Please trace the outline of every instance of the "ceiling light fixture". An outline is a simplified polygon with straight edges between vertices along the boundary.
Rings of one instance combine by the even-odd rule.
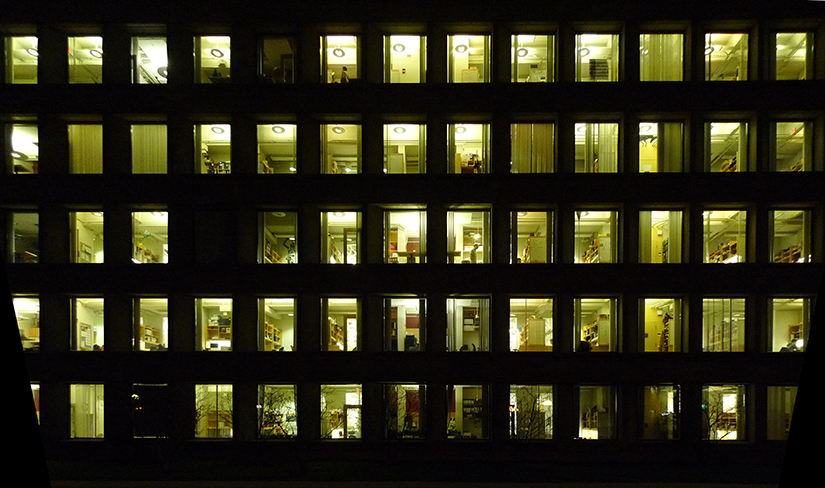
[[[651,130],[652,128],[652,126],[650,125],[642,125],[640,128],[642,132],[647,132]]]
[[[345,53],[345,51],[339,47],[338,47],[333,50],[333,55],[340,58],[340,57],[344,57]]]
[[[285,132],[285,130],[283,127],[279,126],[273,126],[272,129],[273,132],[280,134]]]
[[[585,57],[589,55],[590,53],[590,52],[589,48],[585,47],[581,47],[583,48],[579,48],[579,56],[581,57]]]
[[[712,45],[708,45],[705,49],[705,55],[709,55],[715,51],[715,49]]]
[[[463,53],[467,51],[468,50],[468,46],[464,44],[461,44],[455,47],[455,51],[459,53]]]
[[[213,133],[218,134],[222,134],[226,131],[221,127],[217,126],[212,126],[211,129]]]
[[[395,127],[393,130],[394,132],[398,134],[402,134],[406,132],[406,129],[403,127]]]
[[[455,127],[455,132],[458,133],[462,133],[466,132],[467,128],[464,126],[460,126],[460,125]]]
[[[524,57],[528,54],[528,50],[527,49],[522,47],[517,50],[517,53],[518,57]]]
[[[89,51],[92,56],[97,58],[101,58],[103,57],[103,53],[101,49],[96,48],[94,49],[89,50]]]
[[[400,53],[404,51],[405,51],[405,47],[403,44],[399,43],[396,44],[392,46],[393,51]]]
[[[214,48],[210,50],[210,52],[214,58],[223,58],[224,56],[224,54],[220,49]]]
[[[333,212],[333,216],[340,217],[344,217],[345,215],[345,213],[343,212]]]
[[[168,67],[166,66],[162,66],[157,69],[157,72],[161,77],[166,78],[168,77]]]
[[[15,151],[14,150],[10,151],[11,156],[15,159],[28,159],[27,155],[19,151]]]
[[[27,48],[26,51],[28,54],[34,57],[38,57],[39,55],[39,53],[37,49],[35,48]]]
[[[336,126],[331,129],[334,133],[339,134],[341,134],[345,132],[345,130],[344,128],[339,126]]]

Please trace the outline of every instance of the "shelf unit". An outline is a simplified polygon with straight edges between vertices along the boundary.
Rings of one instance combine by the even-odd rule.
[[[611,244],[610,237],[606,235],[600,235],[593,239],[587,250],[582,257],[582,263],[608,263],[612,262],[611,255]]]
[[[344,328],[340,325],[331,317],[328,318],[329,338],[328,351],[345,351],[346,337]]]
[[[773,261],[776,263],[794,263],[798,261],[802,256],[802,245],[793,245],[789,247],[784,249],[776,254]]]
[[[708,262],[713,263],[723,263],[735,257],[739,256],[738,249],[738,241],[734,240],[725,244],[721,244],[718,249],[710,254],[708,258]]]
[[[267,351],[277,350],[283,345],[282,333],[281,329],[265,321],[264,328],[264,350]]]

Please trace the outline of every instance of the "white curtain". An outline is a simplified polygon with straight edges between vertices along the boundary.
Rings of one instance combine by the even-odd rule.
[[[617,157],[618,149],[618,124],[612,123],[603,123],[598,125],[598,173],[614,173],[618,171]]]
[[[68,125],[69,139],[69,160],[71,173],[102,173],[102,135],[103,129],[102,125],[80,124]]]
[[[167,172],[167,131],[165,125],[132,125],[132,172],[136,174],[143,173],[163,174]]]
[[[554,135],[553,124],[512,124],[512,148],[511,153],[513,173],[545,173],[554,171]]]
[[[683,36],[679,34],[651,34],[642,36],[643,48],[645,49],[640,57],[642,81],[682,81],[683,49]]]

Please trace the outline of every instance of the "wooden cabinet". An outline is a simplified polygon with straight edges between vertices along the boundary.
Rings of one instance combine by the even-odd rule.
[[[280,328],[276,327],[272,324],[265,322],[264,327],[264,350],[266,351],[279,350],[283,345],[282,332]]]
[[[609,315],[605,314],[600,314],[598,318],[592,322],[587,324],[582,327],[581,340],[591,343],[591,351],[598,352],[610,350],[610,342],[611,324]]]
[[[717,250],[712,252],[708,258],[708,262],[713,263],[723,263],[731,261],[736,262],[742,260],[738,252],[738,242],[734,240],[722,245]]]
[[[609,236],[605,235],[599,235],[598,237],[594,238],[582,257],[582,263],[608,263],[612,262],[612,257],[611,240]]]
[[[802,256],[802,247],[798,245],[793,245],[789,247],[784,249],[777,253],[774,257],[774,263],[794,263],[798,261]]]

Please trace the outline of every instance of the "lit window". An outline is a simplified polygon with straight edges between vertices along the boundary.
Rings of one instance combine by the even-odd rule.
[[[798,387],[794,386],[767,386],[768,401],[767,420],[767,436],[768,440],[787,440],[791,426],[793,413],[798,391]]]
[[[705,124],[706,143],[706,171],[713,172],[744,172],[750,170],[749,165],[748,145],[749,143],[748,122],[709,122]]]
[[[165,37],[132,37],[132,53],[133,61],[132,82],[138,84],[166,84],[168,75],[168,64],[167,43]]]
[[[351,384],[349,385],[321,385],[321,396],[320,400],[321,410],[321,439],[361,439],[361,417],[362,389],[360,384]]]
[[[813,156],[812,151],[812,138],[813,130],[812,123],[804,121],[788,122],[777,122],[773,122],[775,138],[772,145],[772,163],[771,170],[776,171],[785,171],[789,172],[808,171],[812,169]]]
[[[103,172],[103,125],[97,124],[69,124],[68,129],[69,162],[70,172],[76,174],[98,174]]]
[[[385,421],[384,438],[393,440],[408,439],[423,439],[425,435],[425,413],[426,405],[425,384],[385,384],[383,393]]]
[[[38,37],[27,36],[29,37],[15,37],[7,38],[7,43],[10,43],[10,53],[7,49],[6,76],[5,83],[16,84],[36,84],[38,81]]]
[[[489,69],[490,65],[490,35],[469,35],[448,35],[448,82],[456,83],[490,82],[490,77]]]
[[[600,34],[588,33],[576,35],[576,81],[583,82],[619,81],[619,56],[620,50],[618,34]]]
[[[86,37],[68,37],[68,63],[69,83],[76,84],[99,84],[103,82],[102,78],[103,54],[103,41],[102,37],[96,36],[90,36]]]
[[[194,49],[196,73],[196,83],[229,83],[231,74],[231,51],[230,47],[232,39],[228,36],[201,36],[194,38]]]
[[[260,213],[261,227],[259,246],[259,262],[269,264],[286,264],[298,262],[297,229],[298,212],[269,211]]]
[[[639,237],[640,263],[682,263],[682,212],[677,210],[664,210],[662,211],[640,211],[639,216],[639,225],[640,233]]]
[[[466,174],[489,173],[490,169],[489,149],[490,145],[490,124],[448,124],[448,157],[451,162],[448,172],[459,174]]]
[[[37,174],[39,171],[39,137],[38,126],[35,124],[14,124],[10,126],[11,128],[11,137],[10,160],[12,167],[10,172],[14,174]]]
[[[575,172],[580,173],[618,173],[619,155],[618,149],[619,131],[619,123],[576,123],[575,128]]]
[[[195,418],[195,438],[233,438],[233,387],[229,384],[195,384],[195,408],[194,412]]]
[[[133,124],[131,128],[132,156],[132,173],[137,174],[167,174],[167,163],[168,159],[167,146],[167,126],[163,124]]]
[[[520,123],[511,125],[511,173],[551,173],[555,171],[555,125],[551,123]]]
[[[233,335],[233,304],[231,298],[196,298],[195,303],[196,311],[196,350],[205,351],[231,351]]]
[[[463,297],[447,298],[447,351],[471,352],[488,351],[490,336],[489,328],[490,320],[490,298],[462,296]]]
[[[361,213],[350,211],[334,211],[321,213],[322,227],[322,258],[321,263],[338,264],[358,264],[360,260],[360,241]]]
[[[33,399],[33,402],[35,409],[36,416],[37,420],[39,426],[40,424],[40,384],[33,381],[30,385]]]
[[[351,83],[356,81],[360,77],[359,68],[359,38],[355,36],[345,35],[321,36],[321,45],[322,83]]]
[[[769,352],[801,352],[805,351],[810,333],[811,319],[812,315],[811,300],[807,298],[774,298],[769,301],[770,313],[770,333]]]
[[[384,79],[385,83],[426,83],[426,37],[414,35],[393,35],[384,37],[385,69]]]
[[[70,384],[70,407],[71,417],[70,424],[71,428],[70,433],[70,438],[104,438],[104,384]]]
[[[400,263],[404,264],[419,263],[426,263],[426,212],[422,210],[400,210],[386,210],[384,214],[385,220],[384,224],[385,232],[384,244],[385,248],[384,254],[386,263]]]
[[[640,34],[640,81],[683,81],[683,34]]]
[[[326,124],[321,126],[322,174],[359,174],[361,165],[361,126],[357,124]]]
[[[654,385],[643,387],[643,415],[641,433],[641,438],[648,440],[678,440],[680,436],[680,422],[681,388],[677,385]]]
[[[522,351],[553,351],[553,328],[554,318],[552,298],[512,298],[508,301],[510,306],[509,315],[509,350],[513,352]]]
[[[422,174],[426,172],[426,124],[384,124],[384,173],[391,174]]]
[[[642,335],[643,345],[642,352],[678,352],[682,350],[683,344],[682,311],[682,300],[678,298],[645,298],[640,301],[643,308],[639,324],[643,324]]]
[[[704,263],[720,263],[725,264],[747,262],[746,246],[747,228],[747,212],[743,210],[714,210],[703,212],[704,252]]]
[[[772,245],[771,250],[774,263],[812,263],[811,254],[810,230],[811,222],[811,212],[807,210],[776,210],[771,212],[770,228],[772,235]]]
[[[133,302],[135,323],[134,328],[135,339],[134,346],[134,351],[167,351],[169,343],[169,327],[168,298],[135,298]]]
[[[10,216],[11,228],[8,236],[9,261],[15,263],[37,263],[39,259],[39,214],[35,212],[13,212],[9,214]]]
[[[447,414],[447,438],[452,439],[486,439],[490,438],[489,429],[489,387],[485,385],[447,385],[447,396],[449,407]]]
[[[575,243],[575,263],[617,263],[618,225],[618,211],[596,211],[580,210],[576,212]]]
[[[260,78],[261,82],[271,84],[290,84],[295,82],[295,39],[287,37],[263,38],[260,43]]]
[[[36,351],[40,349],[40,303],[38,297],[14,297],[12,302],[16,316],[16,320],[23,349],[26,351]]]
[[[705,385],[702,389],[702,418],[704,426],[703,439],[714,441],[725,441],[746,440],[746,428],[745,417],[746,411],[745,398],[745,387],[741,385]]]
[[[172,413],[169,407],[169,389],[167,384],[132,384],[132,414],[133,438],[166,438],[171,435],[174,423]]]
[[[415,352],[424,350],[425,342],[426,312],[426,299],[417,297],[384,298],[385,341],[384,346],[384,351],[394,351]]]
[[[447,217],[447,239],[448,263],[470,263],[491,263],[489,225],[490,211],[485,209],[477,209],[475,210],[465,210],[449,211]]]
[[[553,439],[553,387],[548,385],[511,385],[509,396],[509,416],[510,438],[522,440]]]
[[[227,124],[204,124],[195,126],[195,174],[231,174],[231,126]]]
[[[75,238],[71,241],[72,249],[70,252],[72,263],[104,263],[104,257],[103,212],[95,211],[92,212],[74,212],[70,213],[70,225],[71,233]]]
[[[360,300],[356,298],[322,298],[322,351],[359,351],[359,330]]]
[[[579,337],[576,346],[576,352],[617,352],[619,344],[617,322],[618,302],[617,298],[575,298],[574,303],[574,315],[575,337]]]
[[[72,325],[72,331],[70,339],[70,350],[75,351],[103,351],[104,347],[104,298],[72,298],[71,303]]]
[[[531,211],[525,210],[523,211],[513,211],[511,215],[512,235],[511,233],[512,262],[522,264],[546,263],[553,262],[554,228],[553,211]]]
[[[265,124],[257,126],[258,158],[259,162],[258,173],[265,174],[296,174],[297,168],[296,124],[276,123],[274,124]]]
[[[260,298],[259,303],[259,324],[258,351],[290,352],[295,350],[295,298]]]
[[[137,263],[168,263],[168,213],[164,211],[146,211],[144,212],[132,212],[132,238],[133,249],[132,262]]]
[[[682,122],[641,122],[639,126],[639,173],[662,172],[683,172],[684,150],[684,131]]]
[[[615,386],[597,385],[577,386],[578,396],[579,423],[577,439],[588,439],[592,440],[615,439],[617,435],[617,394]]]
[[[708,33],[705,37],[705,48],[704,52],[705,64],[705,81],[742,81],[748,79],[748,35],[743,33]]]
[[[258,439],[273,439],[296,438],[297,432],[296,386],[291,385],[260,384],[258,388],[257,419]]]
[[[809,59],[812,60],[812,51],[813,47],[812,38],[812,34],[804,33],[777,33],[775,38],[776,46],[776,80],[802,80],[809,79],[810,65]]]
[[[555,60],[555,35],[547,35],[523,34],[512,36],[511,59],[512,63],[511,81],[515,83],[520,82],[554,82]]]
[[[712,298],[703,300],[703,351],[708,352],[743,352],[745,348],[745,331],[746,319],[744,298]]]

